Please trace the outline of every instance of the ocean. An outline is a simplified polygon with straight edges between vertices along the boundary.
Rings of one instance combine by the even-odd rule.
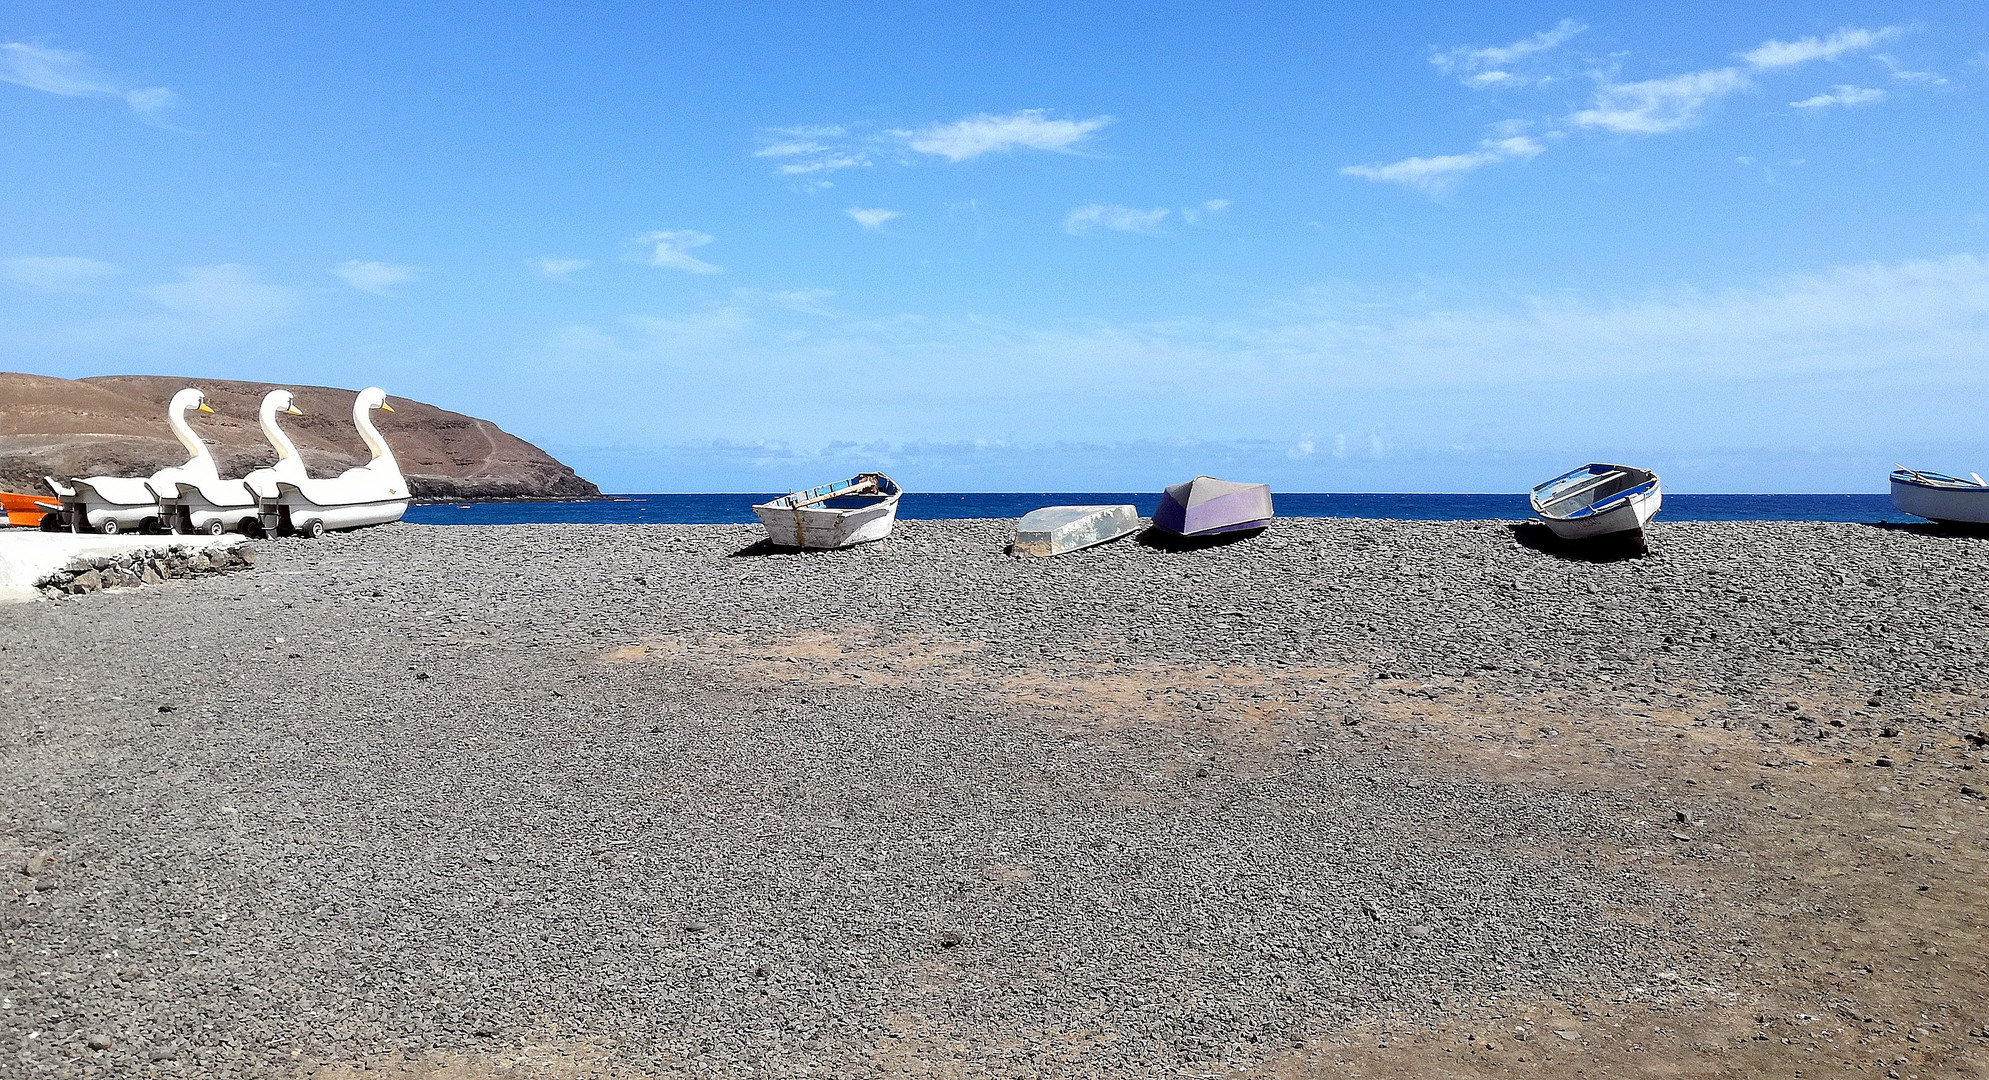
[[[404,520],[436,525],[486,525],[548,523],[742,524],[756,521],[750,506],[784,494],[623,494],[596,502],[495,502],[411,506]],[[1921,520],[1894,510],[1887,494],[1665,494],[1659,521],[1749,521],[1912,522]],[[1393,494],[1275,493],[1274,507],[1278,516],[1426,520],[1521,520],[1531,516],[1524,494]],[[906,493],[899,508],[900,519],[1016,518],[1034,509],[1050,505],[1132,503],[1150,517],[1159,499],[1158,493],[1096,492],[997,493],[919,493]]]

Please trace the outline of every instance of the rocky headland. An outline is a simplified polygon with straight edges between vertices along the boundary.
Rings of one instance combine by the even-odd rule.
[[[0,371],[0,489],[42,494],[42,476],[146,475],[187,458],[168,426],[164,410],[173,393],[189,385],[202,389],[216,414],[199,416],[195,427],[208,441],[223,476],[239,476],[270,463],[274,454],[257,426],[257,410],[264,393],[280,386],[293,390],[302,416],[284,416],[283,424],[313,475],[329,476],[365,462],[370,456],[350,421],[354,389],[157,376],[108,376],[75,380]],[[540,449],[485,420],[394,395],[394,413],[374,415],[418,500],[599,497],[600,489]]]

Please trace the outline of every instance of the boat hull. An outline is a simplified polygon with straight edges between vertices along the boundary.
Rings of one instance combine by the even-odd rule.
[[[1128,504],[1113,505],[1084,505],[1047,507],[1030,512],[1019,521],[1013,549],[1017,554],[1039,557],[1049,557],[1101,544],[1139,530],[1141,520],[1135,506]]]
[[[1598,514],[1582,518],[1559,518],[1542,515],[1541,519],[1556,536],[1565,540],[1581,540],[1622,533],[1641,531],[1661,508],[1662,493],[1655,490],[1647,495],[1633,496],[1620,505]]]
[[[1166,489],[1153,518],[1153,525],[1162,531],[1185,537],[1202,537],[1265,528],[1274,517],[1271,491],[1266,484],[1241,484],[1204,476]]]
[[[401,519],[410,503],[406,497],[328,505],[314,502],[287,484],[278,484],[278,496],[259,500],[259,526],[267,536],[282,532],[311,533],[313,522],[321,523],[325,530],[341,530],[394,522]]]
[[[1575,541],[1642,531],[1662,507],[1662,487],[1659,475],[1649,470],[1625,465],[1591,463],[1536,486],[1528,496],[1535,515],[1560,539]]]
[[[161,520],[161,512],[156,497],[150,501],[115,501],[108,498],[91,482],[84,480],[71,480],[68,493],[58,492],[63,520],[73,532],[98,531],[134,532],[157,526]]]
[[[812,549],[836,549],[888,538],[894,526],[898,499],[893,497],[870,507],[845,509],[803,507],[799,508],[777,508],[761,505],[753,508],[766,529],[769,543],[775,546]]]
[[[190,532],[213,532],[218,525],[220,531],[250,532],[258,528],[261,516],[260,504],[244,484],[242,491],[249,501],[224,503],[214,501],[197,487],[189,484],[177,484],[173,493],[163,495],[160,501],[161,518],[171,530]]]
[[[4,510],[7,526],[36,528],[40,526],[46,513],[60,505],[58,499],[8,492],[0,492],[0,510]]]
[[[1939,522],[1966,524],[1989,524],[1989,488],[1953,488],[1919,483],[1894,476],[1891,480],[1891,500],[1895,508],[1902,512]]]
[[[753,506],[753,510],[767,531],[767,543],[777,547],[822,550],[843,548],[884,539],[892,532],[902,491],[892,480],[880,473],[867,473]],[[856,505],[832,506],[838,500]]]

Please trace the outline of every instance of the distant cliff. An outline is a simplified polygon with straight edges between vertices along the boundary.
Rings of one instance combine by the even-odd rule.
[[[328,477],[371,459],[350,418],[356,390],[155,376],[110,376],[73,380],[0,371],[0,489],[43,494],[42,476],[145,475],[185,461],[186,454],[169,429],[164,407],[175,392],[189,386],[200,388],[216,415],[192,413],[189,423],[208,441],[223,477],[238,477],[275,459],[258,426],[257,411],[264,393],[279,386],[293,390],[301,416],[282,416],[282,428],[291,436],[312,475]],[[375,412],[372,418],[396,456],[415,498],[439,500],[548,497],[582,498],[599,496],[599,488],[541,450],[486,421],[408,399],[389,396],[394,413]]]

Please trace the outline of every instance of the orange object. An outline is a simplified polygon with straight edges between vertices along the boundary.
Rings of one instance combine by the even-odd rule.
[[[36,527],[40,525],[45,512],[59,508],[59,503],[51,497],[40,497],[0,491],[0,509],[5,511],[7,525],[13,526]]]

